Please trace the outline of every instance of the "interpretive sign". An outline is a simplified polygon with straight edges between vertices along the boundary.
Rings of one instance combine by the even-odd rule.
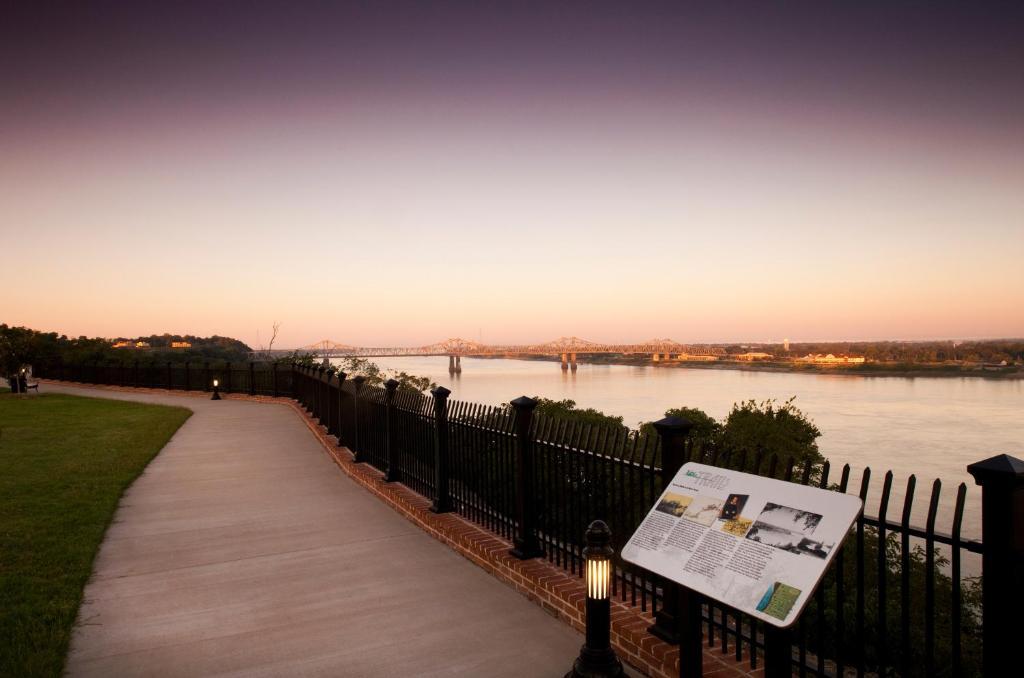
[[[861,510],[863,505],[859,497],[692,462],[682,467],[623,549],[623,559],[781,628],[794,624]]]

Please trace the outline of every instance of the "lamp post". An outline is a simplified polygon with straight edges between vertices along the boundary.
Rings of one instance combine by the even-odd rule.
[[[585,574],[587,591],[586,600],[586,639],[572,670],[567,673],[565,678],[608,678],[624,676],[623,666],[610,645],[610,610],[611,580],[613,568],[612,557],[614,552],[610,545],[611,532],[605,521],[597,520],[591,523],[586,532],[583,554],[586,564]]]
[[[219,380],[214,378],[212,382],[213,388],[213,392],[211,400],[221,400],[221,397],[219,393]]]

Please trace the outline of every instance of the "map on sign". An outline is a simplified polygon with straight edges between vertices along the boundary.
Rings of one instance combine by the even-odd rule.
[[[682,467],[623,549],[622,556],[627,561],[776,626],[786,627],[795,622],[862,509],[862,500],[854,496],[692,462]]]

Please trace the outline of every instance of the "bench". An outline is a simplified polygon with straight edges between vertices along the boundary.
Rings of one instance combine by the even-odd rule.
[[[38,394],[39,390],[39,382],[32,383],[28,383],[27,377],[23,374],[17,377],[18,387],[18,392],[23,393],[27,393],[29,389],[34,389]]]

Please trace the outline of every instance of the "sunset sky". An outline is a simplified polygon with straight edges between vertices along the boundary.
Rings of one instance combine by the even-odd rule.
[[[130,336],[162,332],[229,335],[257,346],[280,321],[279,347],[295,347],[324,338],[359,345],[426,344],[452,335],[492,342],[533,342],[573,334],[599,342],[669,337],[681,341],[1024,337],[1024,16],[1019,9],[925,3],[787,3],[785,11],[734,3],[713,11],[683,11],[674,3],[399,3],[145,3],[64,10],[6,9],[0,33],[0,321],[73,335]]]

